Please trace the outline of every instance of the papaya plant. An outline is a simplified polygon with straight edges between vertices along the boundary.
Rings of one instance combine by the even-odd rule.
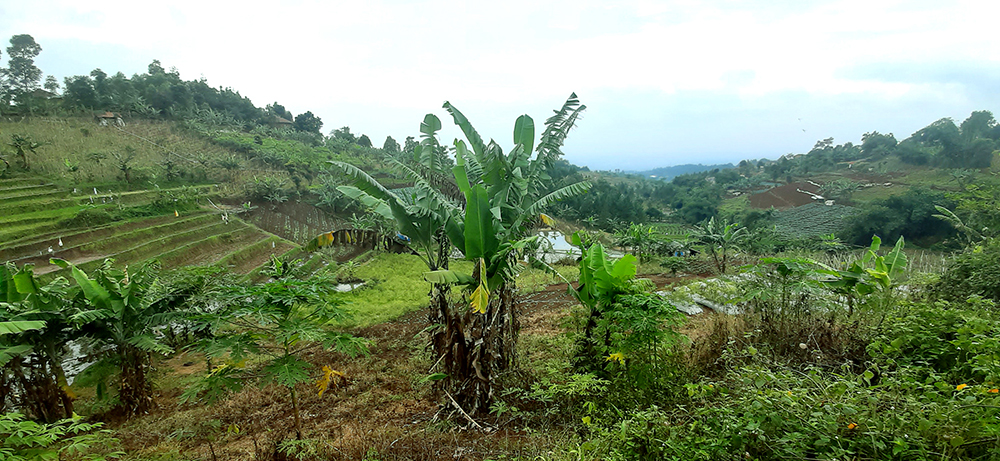
[[[572,236],[573,244],[581,248],[579,283],[575,289],[570,283],[568,290],[588,311],[582,334],[578,341],[573,365],[580,371],[603,374],[604,371],[616,372],[625,377],[631,388],[646,390],[661,387],[666,376],[662,356],[665,347],[679,339],[679,335],[672,327],[678,324],[683,316],[671,304],[649,291],[655,286],[647,279],[637,279],[637,260],[635,256],[627,254],[615,261],[610,259],[601,243],[595,243],[584,249],[581,233],[577,232]]]
[[[333,281],[320,279],[298,280],[291,276],[291,268],[286,265],[274,265],[274,279],[267,283],[230,287],[219,295],[221,304],[217,310],[202,317],[215,336],[200,342],[199,346],[211,360],[227,357],[227,362],[217,367],[199,384],[191,387],[183,394],[186,400],[217,399],[229,391],[239,390],[247,379],[257,376],[286,388],[293,411],[295,432],[300,440],[303,434],[299,400],[296,385],[317,380],[311,374],[312,365],[298,356],[303,352],[317,346],[353,355],[367,352],[367,341],[342,332],[332,331],[329,324],[345,318],[346,313],[337,303],[327,300],[326,295],[332,291]],[[252,358],[256,361],[264,360],[260,369],[247,367],[247,359]],[[328,386],[330,378],[326,375],[325,380]]]

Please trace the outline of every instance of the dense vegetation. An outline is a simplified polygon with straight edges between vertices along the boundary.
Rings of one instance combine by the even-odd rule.
[[[420,136],[376,145],[344,126],[323,137],[319,119],[307,112],[294,117],[277,103],[260,110],[236,92],[185,81],[154,63],[145,75],[109,77],[101,71],[66,79],[61,100],[37,91],[42,75],[30,62],[42,49],[28,36],[12,37],[3,79],[4,114],[21,116],[3,150],[2,188],[16,201],[3,210],[24,219],[3,229],[4,243],[32,244],[33,221],[46,220],[46,243],[83,228],[212,210],[204,229],[297,204],[346,227],[293,236],[287,214],[276,228],[298,243],[286,253],[266,238],[274,252],[262,269],[237,272],[231,258],[207,267],[168,269],[162,261],[52,260],[57,272],[41,274],[41,265],[5,263],[0,269],[0,457],[7,459],[758,459],[997,459],[1000,455],[1000,272],[1000,181],[996,180],[998,127],[989,111],[976,111],[964,123],[939,120],[898,143],[892,134],[867,133],[859,146],[821,141],[807,154],[682,175],[668,182],[589,171],[563,161],[561,147],[584,109],[574,95],[538,127],[527,114],[515,120],[512,142],[486,140],[454,105],[443,106],[464,137],[445,146],[437,137],[442,121],[429,113],[419,125]],[[129,125],[111,134],[71,116],[94,111],[120,111]],[[84,203],[86,196],[63,198],[40,178],[73,188],[113,190],[111,203]],[[534,231],[551,226],[570,234],[574,252],[555,254]],[[174,238],[154,227],[138,235],[164,245]],[[342,247],[377,242],[345,258]],[[57,216],[45,208],[63,202],[73,205]],[[776,197],[773,208],[756,205],[767,192]],[[785,206],[780,200],[805,197],[807,205]],[[293,126],[273,126],[279,116]]]

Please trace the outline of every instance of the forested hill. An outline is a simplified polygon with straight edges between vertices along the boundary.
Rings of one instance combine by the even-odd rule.
[[[675,177],[685,174],[696,173],[718,169],[728,169],[735,168],[735,165],[729,163],[725,164],[710,165],[692,164],[676,165],[672,166],[655,168],[650,170],[642,171],[637,174],[642,176],[666,181],[670,181]]]

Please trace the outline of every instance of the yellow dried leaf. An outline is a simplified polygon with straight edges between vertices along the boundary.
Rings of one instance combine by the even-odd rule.
[[[326,365],[322,366],[323,376],[315,383],[319,390],[318,396],[322,397],[323,393],[328,389],[333,381],[334,377],[345,379],[345,374],[339,371],[333,369]]]

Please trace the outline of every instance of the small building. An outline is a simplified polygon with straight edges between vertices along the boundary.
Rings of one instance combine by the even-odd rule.
[[[95,122],[102,126],[107,126],[111,125],[120,126],[126,126],[120,114],[113,113],[113,112],[108,111],[101,114],[95,114]]]
[[[279,116],[275,115],[270,118],[268,124],[271,128],[280,129],[293,129],[295,123],[291,121]]]

